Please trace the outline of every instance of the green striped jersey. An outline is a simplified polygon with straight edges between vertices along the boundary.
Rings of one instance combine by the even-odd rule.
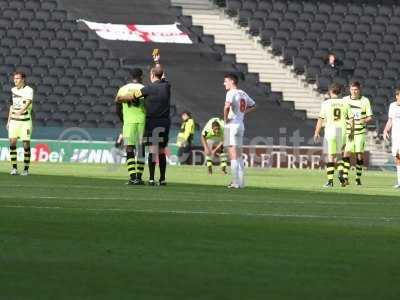
[[[366,124],[362,122],[368,117],[374,116],[373,115],[369,99],[363,96],[357,99],[352,99],[351,96],[347,96],[343,98],[349,105],[354,116],[354,133],[355,135],[364,134],[366,133]],[[347,125],[347,133],[350,133],[351,125],[351,124],[348,120]]]
[[[144,97],[140,97],[139,102],[133,103],[134,102],[127,103],[123,103],[123,121],[125,124],[134,123],[145,123],[145,116]],[[126,96],[130,96],[134,95],[136,91],[139,91],[145,86],[139,83],[130,83],[121,87],[116,95],[122,97]]]
[[[11,120],[30,121],[31,119],[32,106],[33,94],[33,89],[26,85],[23,87],[18,89],[17,87],[13,87],[11,90],[12,94],[12,103],[11,116]],[[15,113],[19,112],[26,104],[26,103],[30,101],[31,103],[26,110],[26,112],[20,115],[16,115]]]
[[[319,117],[324,120],[325,128],[325,136],[336,136],[337,129],[341,129],[344,134],[346,127],[346,120],[352,118],[352,112],[348,103],[340,98],[333,98],[325,100],[322,104]]]
[[[213,118],[209,120],[205,126],[202,132],[202,136],[206,139],[212,139],[221,140],[222,142],[224,135],[224,122],[222,119],[218,118]],[[218,122],[220,125],[220,129],[218,133],[216,135],[212,129],[212,125],[214,122]]]

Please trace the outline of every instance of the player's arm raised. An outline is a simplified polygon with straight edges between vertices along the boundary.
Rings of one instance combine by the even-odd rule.
[[[392,126],[392,118],[389,118],[385,126],[383,133],[383,137],[386,142],[388,142],[389,138],[389,131],[391,130]]]

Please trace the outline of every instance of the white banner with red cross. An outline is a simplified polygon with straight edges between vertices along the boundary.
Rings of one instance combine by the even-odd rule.
[[[81,19],[77,22],[83,22],[100,37],[107,40],[118,40],[125,41],[144,42],[167,43],[172,43],[191,44],[192,42],[187,33],[184,32],[179,29],[177,24],[159,25],[148,25],[126,24],[120,24],[102,23],[92,22]]]

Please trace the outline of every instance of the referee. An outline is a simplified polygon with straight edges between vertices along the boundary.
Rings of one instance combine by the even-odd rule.
[[[165,80],[163,67],[158,63],[150,70],[150,84],[144,87],[135,93],[133,101],[138,101],[141,97],[145,97],[145,102],[146,118],[144,136],[143,140],[146,145],[149,146],[148,165],[149,171],[149,185],[156,185],[155,176],[155,169],[157,158],[158,159],[160,174],[158,185],[162,186],[166,186],[166,171],[167,163],[165,149],[167,147],[169,139],[170,121],[170,106],[171,86],[169,82]]]

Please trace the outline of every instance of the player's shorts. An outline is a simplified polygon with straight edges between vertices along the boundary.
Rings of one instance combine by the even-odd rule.
[[[240,147],[243,145],[244,127],[242,124],[226,124],[224,130],[224,146],[226,147],[231,146],[235,146]]]
[[[393,139],[392,137],[392,154],[394,157],[398,157],[400,154],[400,139]]]
[[[346,136],[345,131],[340,128],[336,128],[335,132],[333,134],[332,132],[324,137],[324,141],[323,145],[324,153],[329,155],[333,155],[342,153],[345,149],[346,141]]]
[[[127,145],[132,145],[136,146],[141,144],[143,139],[145,123],[128,123],[123,125],[123,134],[124,144]]]
[[[357,134],[359,135],[354,135],[354,139],[350,141],[348,135],[347,136],[346,141],[345,152],[358,153],[363,153],[365,150],[366,139],[366,135],[364,134]]]
[[[167,147],[169,139],[170,121],[169,119],[146,119],[145,129],[144,136],[144,143],[149,146],[153,145],[157,145],[163,148]]]
[[[215,148],[220,144],[221,140],[217,139],[215,139],[209,138],[211,139],[207,139],[207,144],[209,148],[210,150],[211,148],[211,150]],[[220,147],[219,151],[218,149],[218,153],[222,153],[224,148],[223,147]]]
[[[32,128],[32,121],[24,121],[10,120],[9,125],[8,133],[9,139],[19,138],[23,141],[29,141],[31,140]]]

